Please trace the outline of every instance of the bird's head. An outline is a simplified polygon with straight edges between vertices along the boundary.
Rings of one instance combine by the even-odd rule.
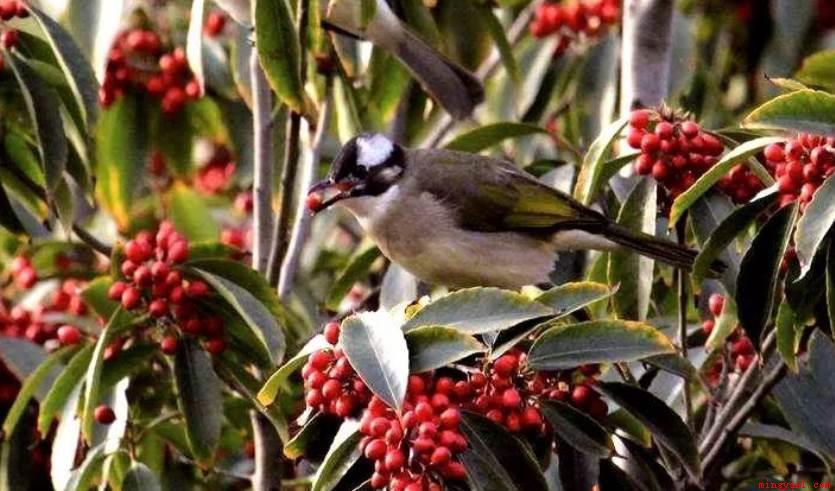
[[[377,196],[385,192],[401,178],[405,169],[406,162],[404,149],[382,134],[362,134],[351,139],[342,148],[332,163],[327,178],[313,185],[308,192],[308,208],[315,213],[323,210],[344,199],[366,196]]]

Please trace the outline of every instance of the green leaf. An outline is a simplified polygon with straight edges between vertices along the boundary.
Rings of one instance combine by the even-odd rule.
[[[7,128],[5,134],[3,141],[4,147],[10,161],[9,163],[15,166],[24,175],[35,184],[41,187],[46,187],[44,172],[37,157],[28,142],[25,136],[12,128]]]
[[[816,192],[797,222],[797,228],[794,235],[796,252],[801,266],[801,272],[798,280],[803,278],[811,269],[812,261],[818,249],[823,243],[835,220],[835,179],[827,179]]]
[[[573,368],[583,364],[634,361],[651,356],[676,352],[672,342],[658,330],[646,323],[618,320],[599,320],[566,325],[557,325],[546,330],[532,345],[528,355],[528,362],[531,367],[538,370],[557,370]]]
[[[255,4],[255,21],[256,43],[260,62],[272,88],[277,94],[282,102],[297,112],[304,112],[305,103],[300,70],[300,47],[292,10],[287,0],[258,0]]]
[[[835,92],[835,51],[831,49],[817,52],[804,59],[800,68],[795,74],[796,79],[805,84],[823,88],[830,92]]]
[[[101,378],[101,385],[104,390],[114,386],[123,379],[148,366],[150,359],[159,353],[159,344],[145,343],[147,344],[135,344],[130,347],[121,351],[118,356],[106,361],[103,367]]]
[[[557,315],[564,316],[581,309],[597,301],[605,299],[612,295],[614,291],[604,284],[588,281],[583,282],[574,282],[568,283],[549,289],[538,296],[535,300],[552,308]]]
[[[212,215],[205,199],[191,188],[181,183],[176,183],[171,192],[171,219],[176,229],[192,241],[214,241],[218,239],[220,232],[216,221]]]
[[[286,444],[283,450],[285,456],[289,459],[294,460],[306,456],[310,457],[308,452],[311,447],[320,445],[322,442],[326,442],[332,438],[334,429],[332,426],[333,418],[329,415],[318,411]]]
[[[473,337],[451,327],[445,326],[424,326],[412,330],[405,334],[409,352],[409,368],[412,373],[421,373],[442,367],[477,353],[486,351],[485,347]]]
[[[63,361],[68,351],[74,348],[65,348],[50,354],[23,382],[11,407],[9,408],[2,426],[3,434],[10,435],[14,431],[21,417],[28,406],[31,398],[38,392],[42,393],[40,398],[42,401],[48,386],[52,385],[63,367]]]
[[[133,316],[119,307],[111,316],[107,324],[100,334],[85,375],[84,392],[84,402],[81,420],[81,431],[86,442],[92,442],[95,421],[93,412],[99,403],[101,385],[100,380],[104,362],[104,352],[107,346],[121,333],[133,325],[134,320]]]
[[[829,136],[835,136],[835,95],[820,91],[810,90],[801,90],[781,95],[761,105],[755,109],[743,120],[742,126],[750,128],[788,130],[800,132],[805,132]]]
[[[724,250],[764,212],[769,209],[775,200],[777,193],[770,193],[753,200],[747,204],[737,208],[714,229],[695,260],[693,268],[692,283],[700,286],[709,273],[711,264],[717,259]],[[734,282],[728,290],[735,291],[736,281]]]
[[[727,153],[712,167],[696,181],[696,183],[675,199],[670,212],[669,224],[670,228],[675,224],[697,199],[705,193],[736,165],[742,162],[752,165],[749,159],[757,154],[766,147],[774,143],[784,142],[786,138],[778,137],[762,137],[743,143]],[[769,182],[763,182],[767,186],[773,184],[773,178],[769,177]]]
[[[796,352],[799,341],[798,333],[796,328],[797,320],[795,312],[787,302],[782,302],[778,308],[777,314],[775,320],[777,350],[781,355],[787,366],[795,373],[798,371]]]
[[[692,433],[680,417],[661,400],[645,390],[635,386],[622,383],[611,382],[599,384],[598,388],[607,396],[641,422],[661,445],[672,453],[682,464],[689,475],[697,482],[701,480],[700,461],[698,451]]]
[[[369,388],[373,392],[391,407],[399,411],[405,396],[409,372],[409,353],[404,335],[392,318],[384,311],[366,312],[353,315],[343,321],[340,338],[344,352],[353,367]]]
[[[113,282],[110,276],[102,276],[92,281],[82,290],[81,295],[84,301],[93,311],[97,315],[104,318],[110,318],[119,306],[119,303],[110,299],[107,295],[109,289]]]
[[[591,145],[583,160],[573,194],[575,198],[583,204],[588,205],[592,202],[603,183],[602,176],[609,152],[617,138],[628,122],[628,118],[621,118],[603,129],[600,134]]]
[[[367,276],[372,265],[381,254],[379,249],[369,241],[365,246],[358,248],[345,267],[338,275],[334,282],[330,286],[325,303],[328,309],[336,311],[344,298],[354,285],[354,284]]]
[[[63,173],[65,169],[68,155],[68,148],[59,111],[55,110],[60,106],[60,101],[56,92],[34,72],[24,59],[6,52],[4,58],[6,65],[11,68],[18,82],[34,131],[38,150],[45,177],[46,186],[49,193],[54,192],[63,178]]]
[[[502,330],[527,320],[551,315],[553,311],[545,305],[512,291],[495,288],[484,288],[478,287],[455,291],[436,300],[424,307],[403,325],[403,330],[407,332],[420,326],[443,325],[453,327],[465,333],[476,334]]]
[[[94,447],[88,451],[84,459],[77,469],[73,471],[72,475],[65,489],[69,491],[82,490],[86,490],[90,488],[93,480],[98,472],[104,459],[106,442]]]
[[[205,4],[204,0],[192,0],[190,15],[189,25],[187,33],[186,50],[187,60],[195,79],[198,83],[201,89],[201,93],[205,93],[205,84],[203,52],[203,37]]]
[[[178,405],[185,419],[186,433],[191,450],[197,459],[204,462],[211,460],[219,440],[223,415],[223,404],[220,381],[214,371],[209,355],[192,339],[184,338],[180,340],[174,362],[174,378],[178,394]]]
[[[506,30],[491,8],[487,4],[476,7],[476,9],[494,42],[506,71],[509,75],[510,80],[517,85],[520,83],[521,79],[519,68],[513,53],[513,47],[508,39]]]
[[[199,266],[206,263],[201,262],[191,269],[214,288],[217,293],[227,302],[244,321],[250,332],[241,334],[240,339],[248,344],[248,348],[257,350],[275,363],[280,362],[286,349],[283,333],[275,317],[265,305],[241,284],[233,282],[226,278],[204,270]],[[232,261],[224,261],[231,264],[236,264]]]
[[[311,491],[329,491],[335,488],[341,479],[347,472],[359,459],[361,455],[359,444],[362,435],[359,430],[359,423],[355,420],[345,420],[341,426],[333,440],[330,448],[314,478]]]
[[[619,285],[618,291],[613,294],[613,309],[619,317],[642,320],[646,319],[649,308],[653,277],[654,260],[627,250],[609,252],[608,279],[610,284]],[[656,214],[656,185],[653,179],[642,179],[631,192],[622,206],[616,222],[628,229],[642,231],[651,235],[655,233]]]
[[[527,123],[502,122],[481,126],[458,135],[444,146],[446,149],[474,153],[479,152],[497,144],[507,139],[515,138],[537,134],[547,134],[546,130],[540,126]]]
[[[27,4],[29,11],[42,30],[45,39],[51,47],[56,60],[64,74],[67,84],[76,100],[79,109],[89,129],[95,126],[98,114],[98,99],[97,94],[98,84],[92,67],[80,48],[75,42],[70,34],[59,24],[39,9]]]
[[[161,485],[155,474],[143,463],[134,461],[122,480],[122,491],[161,491]]]
[[[52,421],[65,405],[74,389],[79,385],[93,355],[94,345],[86,345],[71,358],[64,369],[59,375],[41,402],[39,412],[37,424],[38,431],[43,435],[47,434]]]
[[[330,345],[322,335],[316,335],[294,356],[273,373],[257,394],[258,401],[265,406],[268,406],[274,402],[282,386],[284,386],[291,375],[305,364],[310,354],[317,351],[330,347]]]
[[[797,213],[797,204],[783,208],[769,219],[753,240],[741,263],[736,296],[739,320],[744,330],[755,346],[759,345],[760,335],[770,319],[779,278],[780,266],[790,239],[792,227]]]
[[[692,363],[687,359],[676,353],[670,354],[657,355],[641,360],[646,363],[690,381],[694,380],[698,380],[698,371]]]
[[[543,401],[541,407],[543,414],[560,437],[576,449],[598,458],[606,458],[611,455],[614,447],[606,429],[592,417],[568,404],[558,401]]]
[[[149,147],[148,129],[145,123],[147,117],[140,98],[130,95],[126,95],[118,100],[106,111],[102,113],[96,132],[96,159],[97,195],[102,205],[113,217],[121,230],[127,230],[130,225],[132,209],[145,167]]]
[[[534,457],[526,446],[503,427],[481,415],[465,412],[459,429],[467,439],[468,447],[460,456],[460,460],[465,467],[471,488],[475,491],[523,491],[548,489],[543,475]]]

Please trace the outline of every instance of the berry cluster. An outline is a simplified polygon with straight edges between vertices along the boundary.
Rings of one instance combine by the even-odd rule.
[[[197,190],[206,194],[217,194],[225,190],[229,187],[232,178],[236,169],[236,162],[230,150],[225,145],[213,145],[211,153],[202,165],[195,176],[194,185]]]
[[[742,373],[755,361],[756,357],[754,346],[750,339],[745,335],[740,326],[737,326],[732,333],[728,336],[727,341],[731,358],[734,364],[733,370]],[[721,314],[724,307],[725,299],[723,295],[716,293],[710,296],[708,300],[708,306],[709,312],[715,317],[704,321],[702,327],[705,334],[709,336],[715,327],[716,323],[716,318]],[[723,361],[720,357],[715,364],[711,366],[707,375],[711,383],[717,384],[723,368]]]
[[[835,173],[835,138],[808,134],[800,134],[794,139],[784,144],[773,144],[765,148],[764,153],[766,161],[766,165],[776,178],[780,195],[780,205],[785,206],[799,199],[802,208],[809,203],[817,190],[825,179]]]
[[[16,17],[19,18],[25,18],[29,16],[29,12],[25,3],[18,0],[0,0],[0,20],[5,21],[9,21]],[[8,51],[18,44],[19,35],[17,30],[11,28],[3,31],[0,35],[0,42]],[[4,64],[4,59],[2,53],[0,53],[0,71],[2,71]]]
[[[36,271],[32,264],[30,259],[24,256],[18,256],[11,262],[10,271],[14,279],[17,286],[22,289],[28,289],[33,287],[38,280],[38,276]]]
[[[724,149],[722,142],[714,136],[702,130],[699,125],[665,109],[659,110],[635,110],[630,117],[627,141],[629,146],[641,152],[634,164],[635,171],[640,175],[652,175],[667,191],[670,202],[692,186],[700,176],[717,163]]]
[[[619,20],[621,9],[620,0],[568,0],[560,3],[544,3],[538,7],[535,13],[535,17],[530,26],[530,30],[533,36],[540,38],[555,34],[559,37],[559,44],[554,56],[558,56],[570,47],[574,42],[597,38],[603,33],[606,27],[617,24]]]
[[[325,325],[325,338],[334,347],[317,351],[311,354],[302,371],[305,388],[305,400],[308,406],[324,413],[337,415],[342,418],[347,418],[356,414],[369,403],[372,393],[356,373],[342,350],[336,347],[339,338],[340,328],[339,323],[332,322]]]
[[[126,281],[115,281],[107,294],[112,300],[120,301],[125,310],[146,309],[152,317],[163,323],[178,327],[185,334],[205,337],[204,348],[213,355],[225,351],[226,344],[223,338],[224,330],[222,318],[206,312],[201,303],[213,294],[211,288],[202,280],[184,278],[179,266],[188,259],[189,251],[188,240],[176,231],[171,223],[166,221],[161,223],[155,235],[147,231],[139,232],[134,239],[127,241],[124,246],[125,259],[120,268]],[[161,342],[161,348],[167,355],[176,352],[177,337],[169,334]]]
[[[469,383],[459,382],[455,385],[456,393],[470,402],[461,401],[464,407],[483,414],[496,423],[503,424],[511,433],[526,432],[538,434],[548,430],[539,409],[539,401],[543,399],[553,399],[568,403],[598,419],[604,419],[608,412],[608,407],[597,392],[589,386],[600,371],[597,365],[582,366],[575,371],[549,372],[537,372],[526,369],[526,353],[515,350],[498,358],[492,365],[470,375]]]
[[[374,462],[375,471],[370,480],[371,486],[376,489],[388,487],[393,490],[445,490],[442,480],[460,481],[466,478],[464,466],[454,458],[468,447],[466,440],[459,430],[461,415],[459,408],[452,400],[455,396],[452,380],[444,376],[434,381],[430,375],[410,375],[402,416],[399,415],[376,396],[372,398],[360,421],[360,431],[364,436],[359,445],[366,458]]]
[[[222,35],[227,22],[227,16],[221,11],[216,10],[209,13],[204,26],[204,33],[207,37],[214,38],[218,37]]]
[[[77,327],[69,325],[61,325],[49,321],[50,314],[66,313],[75,316],[83,316],[87,314],[87,306],[80,295],[81,287],[76,280],[66,280],[61,285],[52,295],[47,302],[31,310],[27,309],[20,305],[10,307],[4,303],[0,302],[0,334],[4,336],[24,338],[34,343],[42,345],[49,350],[55,349],[60,345],[66,345],[77,344],[81,339],[81,333]]]
[[[170,52],[164,52],[160,36],[151,30],[132,29],[120,33],[110,51],[106,69],[106,76],[99,93],[99,99],[102,106],[108,107],[129,91],[148,94],[159,99],[163,113],[170,116],[180,112],[188,101],[201,98],[201,90],[188,65],[185,53],[180,47]]]

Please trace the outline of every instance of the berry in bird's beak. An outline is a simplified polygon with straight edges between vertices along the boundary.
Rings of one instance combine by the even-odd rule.
[[[322,192],[313,191],[308,194],[305,200],[305,205],[308,210],[315,213],[320,209],[323,201]]]

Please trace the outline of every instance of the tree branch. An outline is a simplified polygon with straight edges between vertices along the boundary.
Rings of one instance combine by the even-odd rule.
[[[267,278],[271,286],[276,286],[281,272],[283,261],[289,247],[294,192],[297,175],[300,150],[299,145],[301,122],[301,115],[293,111],[289,111],[287,118],[282,173],[280,185],[280,203],[273,230],[267,269]]]
[[[302,251],[309,234],[312,215],[306,211],[305,195],[300,194],[297,200],[295,219],[289,242],[288,249],[280,271],[278,283],[278,297],[283,300],[287,298],[293,287],[295,276],[298,270]],[[308,161],[302,169],[299,186],[301,190],[307,189],[313,184],[320,161],[321,147],[329,124],[331,109],[330,101],[326,98],[319,109],[319,118],[316,124],[315,131],[308,154]],[[331,81],[329,76],[326,85],[326,94],[330,93]]]
[[[659,105],[668,94],[672,41],[671,37],[674,0],[626,0],[624,4],[623,17],[623,38],[621,56],[621,103],[620,112],[622,116],[628,114],[632,109]]]
[[[271,115],[272,107],[272,95],[265,75],[260,65],[256,46],[252,51],[250,59],[250,74],[252,87],[253,111],[254,148],[253,219],[253,236],[252,259],[253,268],[262,273],[266,273],[267,263],[267,254],[270,249],[273,214],[272,206],[273,160],[272,121]]]

